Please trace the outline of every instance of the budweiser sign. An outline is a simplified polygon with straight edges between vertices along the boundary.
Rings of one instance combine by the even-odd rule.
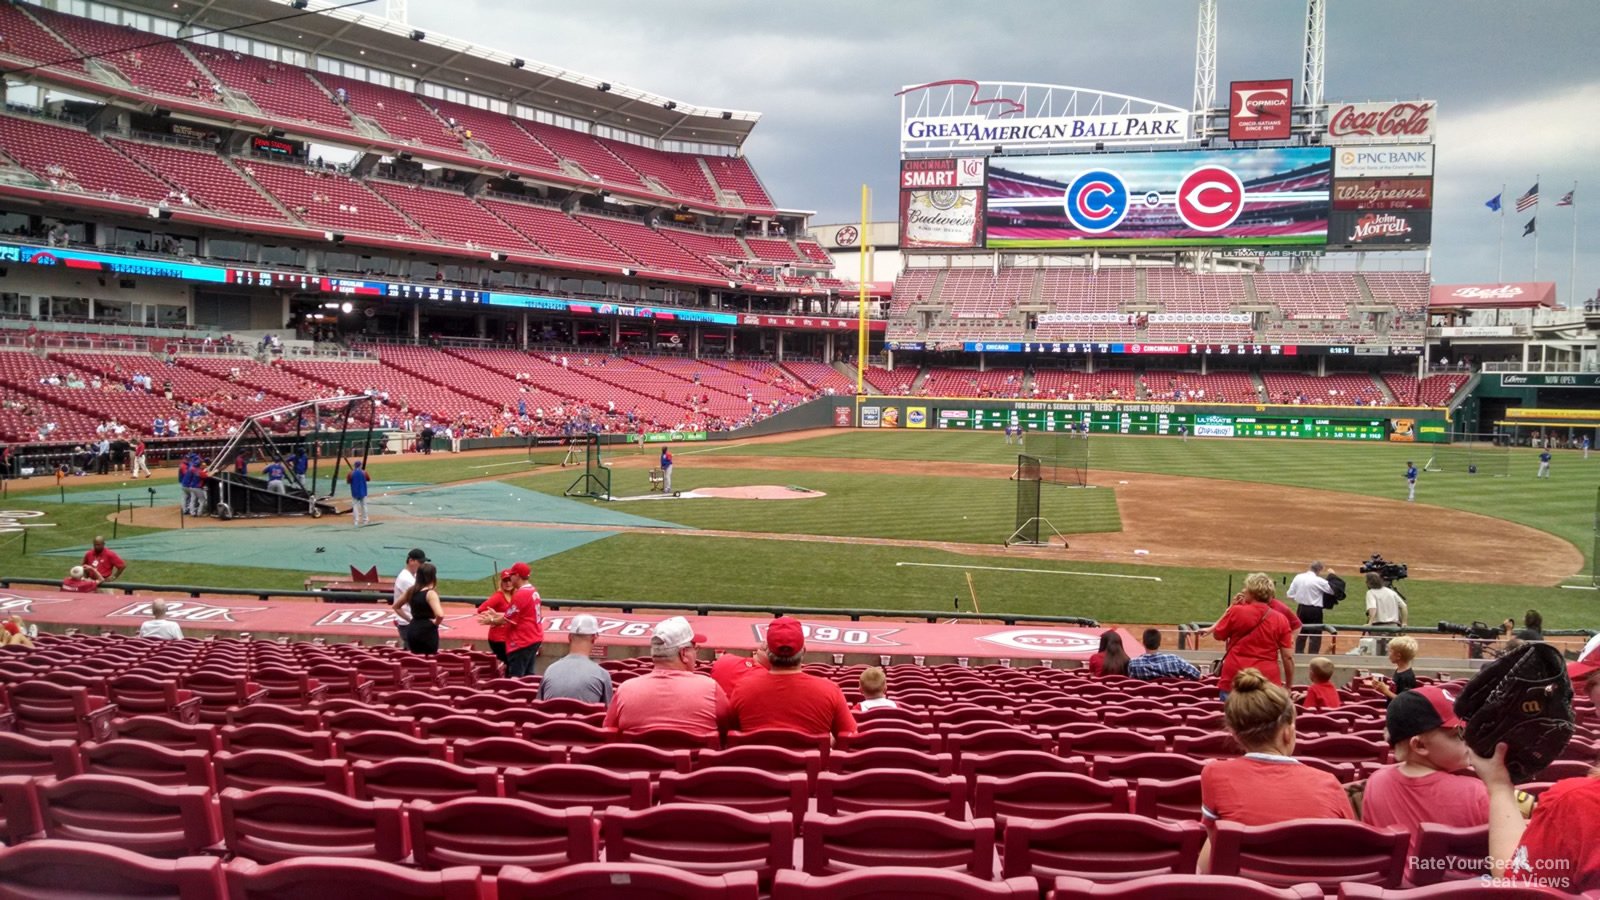
[[[1411,225],[1402,217],[1385,213],[1368,213],[1357,220],[1347,238],[1350,243],[1357,243],[1382,238],[1402,238],[1410,234],[1412,230]]]
[[[1436,102],[1401,102],[1383,103],[1353,103],[1340,106],[1330,114],[1327,132],[1333,142],[1342,144],[1359,143],[1427,143],[1432,141],[1436,112]]]

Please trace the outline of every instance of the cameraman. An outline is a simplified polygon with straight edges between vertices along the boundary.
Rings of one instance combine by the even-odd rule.
[[[1536,610],[1530,609],[1525,612],[1523,628],[1517,630],[1513,619],[1508,618],[1503,625],[1503,630],[1510,632],[1515,630],[1514,637],[1525,642],[1543,641],[1542,628],[1542,615]]]
[[[1403,597],[1391,587],[1387,585],[1379,572],[1369,571],[1365,576],[1367,589],[1365,604],[1368,626],[1403,626],[1408,624],[1408,607]],[[1382,655],[1386,654],[1390,638],[1386,637],[1377,637],[1377,654]]]
[[[1287,590],[1286,595],[1297,604],[1296,614],[1305,626],[1319,625],[1323,623],[1326,598],[1335,591],[1326,578],[1336,573],[1319,561],[1313,561],[1307,571],[1296,575]],[[1295,653],[1309,652],[1318,655],[1321,651],[1322,640],[1320,630],[1310,634],[1299,633],[1295,640]]]

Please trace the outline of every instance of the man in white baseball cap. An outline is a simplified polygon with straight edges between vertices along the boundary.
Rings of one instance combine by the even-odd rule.
[[[654,669],[651,673],[627,681],[617,689],[615,699],[605,719],[605,726],[627,733],[652,728],[671,728],[700,733],[717,732],[730,720],[727,694],[709,677],[695,672],[698,646],[706,642],[684,617],[676,616],[661,621],[653,629],[650,646]]]
[[[591,703],[610,704],[613,693],[613,684],[609,672],[592,660],[592,654],[600,628],[596,616],[585,614],[573,616],[567,628],[569,647],[568,654],[548,667],[541,680],[538,691],[539,699],[569,698]]]

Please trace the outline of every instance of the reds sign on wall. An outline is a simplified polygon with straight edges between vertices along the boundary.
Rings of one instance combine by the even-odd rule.
[[[1290,137],[1293,79],[1231,82],[1230,90],[1229,113],[1229,137],[1230,141],[1251,140],[1282,140]]]
[[[1353,210],[1432,209],[1432,180],[1428,178],[1398,178],[1394,179],[1339,179],[1334,181],[1333,196],[1333,208],[1337,210]]]
[[[1366,143],[1432,143],[1436,116],[1436,101],[1398,101],[1396,102],[1350,103],[1332,107],[1329,115],[1327,131],[1329,142],[1338,145]]]

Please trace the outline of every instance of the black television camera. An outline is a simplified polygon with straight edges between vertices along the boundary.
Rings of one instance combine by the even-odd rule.
[[[1491,626],[1481,621],[1475,621],[1470,625],[1464,625],[1440,620],[1437,627],[1438,633],[1458,635],[1476,641],[1490,641],[1497,640],[1503,635],[1502,627]]]
[[[1408,574],[1408,566],[1404,564],[1392,563],[1387,561],[1379,554],[1374,553],[1369,560],[1361,564],[1359,571],[1363,575],[1374,572],[1378,573],[1383,580],[1386,586],[1392,587],[1394,583],[1407,578]]]

